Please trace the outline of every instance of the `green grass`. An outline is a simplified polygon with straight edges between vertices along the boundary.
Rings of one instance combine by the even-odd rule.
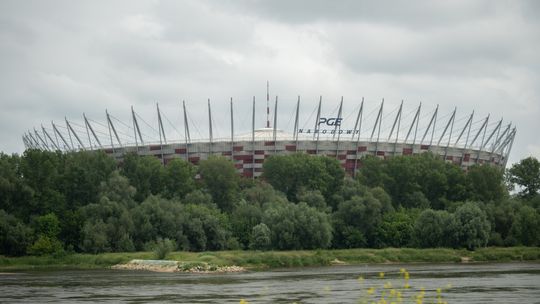
[[[426,249],[400,248],[372,249],[309,250],[295,251],[230,251],[208,252],[172,252],[166,258],[194,265],[202,263],[218,266],[226,266],[235,265],[257,270],[273,268],[314,266],[330,265],[339,261],[349,264],[400,263],[429,263],[460,262],[464,256],[473,262],[540,261],[540,247],[511,247],[507,248],[491,247],[470,251],[459,249],[448,249],[444,248]],[[153,259],[153,252],[136,252],[132,253],[104,253],[95,255],[89,254],[71,254],[58,257],[48,256],[0,257],[0,270],[51,269],[102,269],[116,264],[128,262],[133,259]]]

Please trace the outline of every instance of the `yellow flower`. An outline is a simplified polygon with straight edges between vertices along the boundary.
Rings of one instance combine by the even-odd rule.
[[[374,287],[370,287],[367,291],[368,294],[371,295],[375,292],[375,288]]]
[[[404,272],[404,279],[407,280],[410,278],[409,275],[409,273],[408,272]]]
[[[404,286],[405,289],[409,289],[410,287],[410,286],[407,282]]]
[[[383,279],[385,274],[383,273],[385,272],[379,272],[379,278]]]
[[[437,294],[441,294],[442,290],[441,288],[437,288],[436,290]]]
[[[392,297],[396,295],[396,290],[395,289],[391,289],[390,292],[390,294]]]
[[[447,284],[446,287],[448,289],[452,288],[452,284]]]
[[[405,268],[400,268],[400,273],[405,273],[406,272]]]
[[[388,282],[384,284],[384,288],[388,289],[391,288],[392,288],[392,283],[390,282]]]
[[[241,299],[239,303],[240,304],[248,304],[248,303],[245,299]]]
[[[364,277],[363,276],[359,276],[357,280],[358,280],[358,282],[362,284],[364,281]]]

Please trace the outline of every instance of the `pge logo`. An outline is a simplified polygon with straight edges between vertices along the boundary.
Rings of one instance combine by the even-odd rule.
[[[342,123],[343,118],[325,118],[321,117],[319,120],[319,121],[318,125],[323,124],[325,124],[329,126],[341,126],[341,121]]]

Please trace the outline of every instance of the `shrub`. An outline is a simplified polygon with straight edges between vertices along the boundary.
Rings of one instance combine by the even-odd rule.
[[[154,249],[154,255],[156,259],[165,259],[166,256],[175,249],[176,245],[175,245],[174,241],[171,240],[167,238],[163,239],[159,238],[156,242]]]

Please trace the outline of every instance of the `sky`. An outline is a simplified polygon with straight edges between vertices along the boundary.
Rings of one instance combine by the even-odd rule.
[[[489,114],[491,127],[501,118],[518,129],[510,159],[510,164],[528,156],[540,157],[540,35],[540,1],[358,1],[354,0],[336,1],[304,0],[298,1],[67,1],[39,1],[1,0],[0,8],[0,151],[10,154],[25,151],[21,137],[26,131],[44,126],[50,130],[52,120],[65,130],[65,117],[82,131],[82,112],[96,125],[106,126],[105,109],[110,113],[124,137],[130,136],[131,110],[132,105],[150,134],[156,127],[156,102],[160,106],[169,138],[183,137],[181,103],[185,99],[194,133],[205,133],[207,99],[211,100],[216,134],[226,136],[229,113],[229,100],[233,97],[237,128],[249,130],[252,98],[257,100],[257,124],[264,127],[266,85],[269,80],[271,98],[279,97],[280,126],[289,128],[297,97],[301,96],[301,126],[311,125],[313,112],[322,96],[324,116],[334,115],[340,99],[344,98],[344,116],[350,117],[358,109],[360,101],[365,98],[367,112],[373,117],[384,97],[386,114],[385,124],[389,126],[401,101],[405,102],[403,118],[411,116],[422,101],[423,116],[428,118],[436,106],[440,107],[441,121],[457,108],[456,121],[463,125],[473,110],[475,127]]]

